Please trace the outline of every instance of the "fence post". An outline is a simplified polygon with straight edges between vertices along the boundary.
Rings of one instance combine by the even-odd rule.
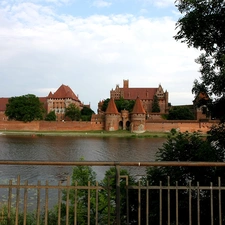
[[[118,163],[116,166],[116,224],[119,225],[120,225],[120,167]]]

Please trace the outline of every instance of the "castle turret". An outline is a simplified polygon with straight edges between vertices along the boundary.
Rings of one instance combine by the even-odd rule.
[[[118,111],[113,98],[111,98],[108,104],[108,106],[105,113],[105,130],[108,131],[114,131],[119,129],[119,125],[120,113]]]
[[[131,114],[131,132],[137,133],[141,133],[145,132],[145,123],[146,113],[143,107],[142,101],[141,101],[139,97],[137,97],[133,110]]]

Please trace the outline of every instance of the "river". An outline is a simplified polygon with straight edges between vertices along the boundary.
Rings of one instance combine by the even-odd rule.
[[[67,137],[63,136],[16,136],[0,135],[0,160],[29,160],[36,161],[34,160],[57,161],[79,161],[82,157],[86,161],[155,161],[155,154],[165,141],[165,138],[119,138],[81,137],[71,136]],[[52,184],[64,179],[67,175],[71,175],[72,171],[72,167],[42,166],[11,166],[0,165],[0,171],[1,183],[6,182],[10,179],[15,180],[19,174],[22,181],[27,180],[30,184],[38,181],[36,180],[44,181],[48,180]],[[145,174],[145,168],[126,168],[133,176]],[[98,167],[93,167],[96,172],[98,181],[102,179],[107,168]]]

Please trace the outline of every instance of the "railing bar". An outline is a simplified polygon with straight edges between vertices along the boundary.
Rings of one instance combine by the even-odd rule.
[[[100,190],[96,189],[96,201],[95,214],[96,221],[95,224],[98,225],[98,207],[99,209],[98,202],[98,197],[99,199],[98,192]],[[98,183],[96,180],[96,187],[98,187]]]
[[[45,197],[45,225],[48,225],[48,181],[46,181]]]
[[[69,197],[70,191],[71,190],[67,189],[66,196],[66,225],[69,225]],[[71,177],[67,176],[67,186],[71,185],[70,184],[70,178]]]
[[[90,196],[91,198],[90,191],[90,181],[88,181],[88,188],[89,186],[88,191],[88,204],[87,211],[88,209],[87,214],[88,214],[87,221],[88,219],[87,224],[90,225],[90,209],[91,211],[90,204]]]
[[[168,225],[170,225],[170,188],[169,190],[170,184],[170,177],[169,176],[167,177],[168,183],[168,190],[167,194],[168,192],[167,199],[168,202],[167,203],[167,211],[168,221]]]
[[[57,166],[115,166],[119,164],[121,166],[133,166],[137,167],[144,166],[144,167],[149,166],[176,166],[181,167],[179,166],[197,167],[195,166],[202,167],[223,167],[225,166],[224,162],[204,162],[200,161],[198,162],[194,162],[178,161],[180,162],[174,161],[166,161],[136,162],[124,162],[98,161],[90,161],[64,162],[56,161],[58,162],[47,161],[43,161],[39,160],[35,161],[28,161],[12,160],[14,161],[8,160],[0,160],[0,165],[36,165]]]
[[[107,177],[108,183],[107,183],[108,197],[108,225],[110,225],[110,218],[111,212],[110,214],[111,208],[110,201],[111,197],[111,193],[109,183],[110,185],[110,177]]]
[[[149,185],[149,181],[147,181],[146,197],[146,225],[150,224],[149,223],[149,188],[148,190]]]
[[[192,192],[191,185],[191,181],[189,181],[189,225],[192,225],[192,206],[191,208],[192,200],[192,195],[191,190]]]
[[[62,224],[61,223],[61,197],[62,193],[60,188],[61,184],[61,181],[59,181],[58,184],[59,189],[58,190],[58,225]]]
[[[40,223],[40,190],[41,189],[37,188],[37,211],[36,213],[37,225],[41,224]],[[38,186],[40,186],[41,182],[42,181],[38,181],[37,187]]]
[[[120,166],[117,162],[117,164],[115,164],[116,170],[116,224],[119,225],[120,225]]]
[[[179,206],[178,203],[179,205],[178,196],[178,188],[176,188],[176,225],[180,224],[179,223],[179,213],[178,215],[179,211],[178,210]],[[178,187],[178,183],[176,180],[176,187]]]
[[[197,221],[198,225],[200,225],[200,193],[199,182],[197,182]]]
[[[160,201],[159,208],[159,216],[160,216],[159,220],[159,224],[162,225],[162,187],[161,189],[162,185],[162,181],[160,181],[160,186],[159,191],[160,189],[159,194]]]
[[[211,225],[213,225],[214,221],[213,206],[213,187],[212,189],[213,185],[211,181],[210,183],[210,188],[211,186],[210,195],[210,202],[211,216]]]
[[[12,184],[12,180],[9,180],[9,185],[8,200],[8,207],[7,220],[7,224],[11,225],[9,224],[11,224],[11,209],[12,195],[12,186],[11,188]]]
[[[75,189],[74,204],[74,225],[77,225],[77,194],[78,190],[76,189]],[[77,186],[77,181],[75,181],[75,186]]]
[[[126,222],[127,220],[127,225],[129,225],[129,195],[128,184],[129,186],[128,180],[128,176],[125,177],[126,181],[126,210],[127,216],[126,220],[127,218]]]
[[[218,181],[219,193],[218,191],[219,199],[219,225],[222,225],[222,210],[221,203],[222,205],[221,196],[221,179],[222,178],[218,177]]]
[[[17,188],[16,193],[16,214],[15,221],[15,225],[18,225],[19,213],[19,209],[20,195],[20,188]],[[20,183],[20,177],[18,174],[17,179],[17,184],[19,187]]]
[[[138,188],[139,186],[138,191],[138,225],[141,225],[141,191],[140,184],[141,186],[140,181],[139,179],[138,184]]]
[[[27,198],[28,192],[27,188],[24,188],[24,205],[23,210],[24,214],[23,219],[23,225],[26,225],[26,221],[27,209]],[[28,182],[26,179],[25,184],[25,186],[28,186]]]

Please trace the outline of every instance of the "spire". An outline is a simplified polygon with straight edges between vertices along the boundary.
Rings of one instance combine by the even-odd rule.
[[[139,95],[136,99],[135,104],[133,108],[133,109],[132,113],[135,114],[145,114],[146,113],[143,107],[142,101],[140,100]]]
[[[105,113],[108,114],[118,114],[118,111],[113,98],[112,99],[111,97],[109,102]]]

